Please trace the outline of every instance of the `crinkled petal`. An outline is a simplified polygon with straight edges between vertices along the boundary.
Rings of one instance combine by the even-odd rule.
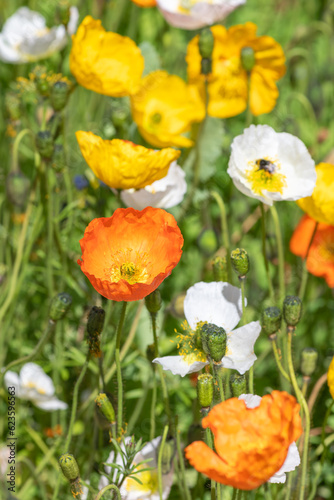
[[[223,367],[237,370],[240,374],[243,374],[250,369],[253,365],[257,358],[254,352],[254,345],[261,331],[261,326],[258,320],[257,322],[252,322],[233,331],[227,334],[227,353],[222,360],[222,365]]]
[[[285,483],[286,479],[286,472],[290,472],[300,465],[301,462],[299,452],[296,443],[292,443],[289,447],[287,456],[280,470],[271,477],[267,482],[274,483]]]
[[[248,408],[255,408],[259,406],[262,398],[260,396],[251,394],[243,394],[237,399],[242,400],[244,400],[247,407]]]
[[[210,363],[206,362],[196,361],[190,364],[189,364],[184,360],[183,356],[178,355],[176,356],[167,356],[159,358],[155,358],[152,363],[157,363],[161,365],[165,371],[166,370],[171,371],[175,375],[180,375],[183,377],[188,374],[197,372],[201,370],[205,366]]]

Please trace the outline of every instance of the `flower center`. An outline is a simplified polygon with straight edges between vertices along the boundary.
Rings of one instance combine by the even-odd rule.
[[[113,262],[112,267],[105,271],[109,279],[114,283],[116,283],[121,280],[126,280],[129,284],[144,283],[148,280],[149,274],[147,270],[148,263],[148,255],[134,250],[130,248],[123,251],[119,251],[112,255],[111,261]]]
[[[151,122],[154,126],[155,125],[159,124],[162,120],[162,115],[159,113],[155,113],[151,115],[150,120],[151,118]]]
[[[322,258],[330,263],[334,263],[334,242],[332,241],[325,241],[324,244],[320,245],[319,248],[319,252]]]
[[[180,0],[179,6],[178,8],[179,12],[187,14],[191,13],[191,11],[192,7],[198,3],[202,3],[211,4],[213,3],[213,0]]]
[[[142,484],[139,483],[130,477],[126,479],[125,486],[126,490],[130,492],[135,491],[147,492],[152,494],[158,492],[158,475],[156,470],[147,471],[136,473],[135,477],[139,479]],[[136,471],[142,468],[147,468],[150,464],[145,464],[135,469]]]
[[[207,357],[203,349],[200,334],[200,330],[204,322],[199,322],[195,331],[191,330],[191,329],[186,321],[180,326],[185,330],[186,334],[178,334],[176,338],[178,352],[180,356],[183,356],[184,361],[189,365],[197,361],[203,362],[207,362]]]
[[[263,158],[248,162],[251,168],[246,171],[246,177],[250,184],[252,191],[256,194],[262,195],[263,191],[283,193],[283,188],[287,186],[286,180],[286,176],[278,172],[281,167],[279,163],[276,159],[272,159],[268,157]]]

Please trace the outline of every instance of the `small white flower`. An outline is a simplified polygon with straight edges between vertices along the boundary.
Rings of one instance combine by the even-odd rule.
[[[294,201],[311,195],[315,186],[316,180],[315,164],[303,142],[295,136],[287,133],[277,133],[270,127],[266,125],[252,125],[244,130],[243,134],[234,138],[231,147],[232,151],[227,172],[238,189],[246,195],[257,199],[268,205],[272,205],[274,201],[288,200]]]
[[[44,410],[49,411],[66,409],[68,406],[65,402],[61,401],[54,396],[55,388],[51,378],[46,374],[40,366],[34,363],[27,363],[22,368],[19,375],[11,371],[6,372],[4,379],[7,387],[15,387],[15,395],[19,398],[29,400],[38,407]]]
[[[240,289],[224,282],[214,282],[208,283],[200,282],[188,289],[184,303],[184,313],[190,328],[194,331],[200,322],[211,323],[219,327],[223,327],[227,333],[227,344],[226,353],[221,362],[221,366],[236,370],[242,374],[249,370],[257,358],[254,352],[254,344],[260,333],[261,327],[259,321],[253,322],[233,330],[240,321],[242,314],[242,302]],[[178,336],[181,349],[179,356],[168,356],[154,359],[153,363],[159,363],[163,368],[181,376],[201,370],[204,366],[209,364],[206,355],[198,347],[196,343],[196,335],[195,332],[184,337]],[[186,340],[186,346],[183,345]]]
[[[158,447],[162,437],[157,437],[146,444],[140,452],[135,455],[133,463],[139,463],[145,460],[150,460],[143,465],[142,468],[152,468],[152,470],[137,473],[135,477],[141,481],[142,485],[129,477],[125,479],[120,489],[120,492],[123,500],[159,500],[160,498],[158,487],[158,478],[157,461]],[[162,475],[163,496],[163,500],[168,498],[173,481],[173,466],[169,473]],[[100,490],[109,484],[108,479],[104,476],[102,476],[99,483]],[[111,452],[105,463],[110,463],[114,462],[114,452]],[[117,454],[116,463],[123,466],[121,457]],[[111,467],[105,465],[105,470],[107,474],[111,474]],[[125,440],[126,444],[132,439],[128,436]],[[117,472],[115,469],[113,478],[116,477]],[[123,443],[120,448],[124,449]]]
[[[148,206],[156,208],[168,209],[178,204],[182,201],[187,189],[187,185],[185,179],[185,173],[175,160],[170,165],[167,176],[142,189],[137,190],[133,189],[125,190],[121,191],[121,198],[127,207],[132,207],[138,210],[142,210]]]
[[[274,474],[267,482],[274,483],[286,483],[286,472],[294,471],[296,467],[300,465],[300,457],[296,443],[292,443],[289,447],[287,456],[282,466],[279,471]],[[244,400],[247,408],[255,408],[259,406],[262,399],[262,397],[256,395],[250,394],[242,394],[238,399]]]
[[[70,19],[66,30],[64,25],[55,26],[50,29],[46,26],[46,21],[44,17],[37,12],[31,10],[27,7],[20,7],[5,23],[0,34],[0,60],[9,63],[16,64],[36,61],[49,56],[53,53],[64,48],[70,35],[76,31],[79,15],[77,7],[70,7]]]
[[[173,26],[185,29],[192,30],[198,29],[208,25],[211,25],[222,20],[235,9],[246,2],[246,0],[157,0],[157,5],[167,22]]]

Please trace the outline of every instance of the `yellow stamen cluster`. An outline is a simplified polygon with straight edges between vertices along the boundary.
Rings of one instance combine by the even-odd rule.
[[[189,365],[196,361],[207,362],[207,357],[202,348],[199,333],[201,328],[204,323],[202,322],[198,323],[196,331],[192,330],[186,321],[181,324],[183,330],[187,333],[183,334],[178,333],[175,341],[171,341],[177,343],[177,347],[180,356],[183,356],[184,361]]]
[[[277,160],[264,157],[263,159],[275,165],[275,171],[272,173],[264,169],[260,169],[257,163],[253,161],[250,161],[249,164],[251,168],[246,171],[246,175],[247,179],[251,185],[251,189],[255,194],[262,195],[263,191],[283,193],[283,188],[287,187],[286,176],[283,174],[279,173],[281,166]]]
[[[158,492],[158,475],[156,470],[150,470],[152,471],[147,471],[136,473],[135,477],[139,479],[142,484],[140,484],[136,481],[130,477],[126,479],[125,487],[127,491],[138,491],[155,493]],[[150,466],[149,462],[148,464],[144,464],[138,467],[136,467],[136,471],[146,468]]]
[[[116,283],[122,279],[127,281],[129,284],[144,283],[148,280],[149,274],[147,271],[148,261],[148,257],[147,253],[141,253],[130,248],[123,251],[119,251],[114,254],[111,259],[114,263],[109,271],[109,276],[112,282]]]

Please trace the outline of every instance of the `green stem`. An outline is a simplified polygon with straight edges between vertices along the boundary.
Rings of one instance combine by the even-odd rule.
[[[302,301],[305,293],[308,278],[307,261],[307,260],[309,253],[311,247],[316,233],[318,228],[318,222],[316,222],[307,250],[303,261],[303,266],[302,277],[299,291],[298,296],[299,296]]]
[[[34,135],[33,133],[30,129],[26,128],[19,132],[14,141],[12,155],[12,164],[11,171],[14,172],[18,170],[18,152],[20,143],[24,136],[29,133],[31,134],[34,139]]]
[[[279,269],[279,303],[281,304],[285,296],[285,282],[284,257],[284,253],[282,235],[279,220],[278,214],[275,206],[273,204],[270,208],[272,217],[274,222],[275,231],[278,251]]]
[[[206,441],[208,446],[213,450],[213,440],[211,431],[209,427],[207,427],[205,432],[206,434]],[[211,500],[216,500],[216,485],[215,481],[211,479]],[[207,416],[209,410],[205,409],[202,410],[203,417]]]
[[[163,492],[162,471],[162,458],[163,450],[166,440],[169,428],[167,424],[164,429],[164,430],[159,449],[158,460],[158,483],[160,500],[163,500]]]
[[[51,178],[52,173],[51,172],[48,164],[44,162],[44,171],[47,194],[47,245],[46,260],[47,282],[49,294],[50,299],[54,294],[53,269],[53,245],[54,247],[53,238],[53,188]]]
[[[191,495],[187,484],[185,470],[184,458],[182,452],[181,447],[180,436],[180,432],[176,424],[176,441],[178,457],[180,465],[182,478],[183,487],[183,491],[187,500],[191,500]]]
[[[270,338],[272,345],[275,359],[279,370],[283,377],[290,383],[291,383],[291,381],[290,377],[286,371],[283,367],[281,363],[278,351],[276,340],[276,334],[275,337]]]
[[[219,390],[221,398],[221,402],[225,401],[225,393],[223,385],[221,373],[220,368],[221,368],[220,365],[217,365],[212,363],[212,370],[215,377],[218,383]]]
[[[154,440],[155,434],[155,413],[156,405],[157,393],[156,374],[155,365],[153,368],[153,381],[152,398],[150,416],[150,441]]]
[[[122,331],[125,317],[127,302],[123,302],[122,307],[121,313],[118,325],[116,337],[116,341],[115,358],[117,378],[118,390],[118,397],[117,420],[117,426],[118,434],[121,435],[123,423],[123,386],[121,369],[120,352],[120,347]]]
[[[232,282],[231,257],[230,252],[230,243],[228,229],[226,210],[225,205],[222,198],[216,191],[211,191],[211,195],[216,201],[219,207],[221,216],[221,222],[222,234],[223,244],[226,251],[227,270],[228,276],[228,280],[231,284]]]
[[[308,454],[310,431],[310,416],[307,403],[304,397],[301,392],[297,382],[294,369],[292,357],[292,331],[295,331],[288,328],[288,363],[292,386],[293,386],[297,399],[300,405],[304,411],[305,425],[303,445],[302,463],[301,474],[301,485],[299,495],[299,500],[305,500],[305,493],[307,476]]]
[[[98,494],[95,498],[94,500],[100,500],[104,494],[105,493],[110,490],[112,490],[116,491],[117,496],[118,500],[122,500],[121,494],[120,491],[116,485],[112,484],[106,486],[101,490],[100,490]]]
[[[288,474],[286,486],[286,489],[285,500],[290,500],[291,494],[292,484],[293,476],[292,472],[289,474]]]
[[[264,204],[260,203],[261,212],[262,216],[261,218],[262,238],[262,250],[264,261],[267,279],[270,298],[273,303],[275,302],[274,290],[270,274],[269,265],[268,258],[267,260],[266,245],[266,214],[264,208]]]

